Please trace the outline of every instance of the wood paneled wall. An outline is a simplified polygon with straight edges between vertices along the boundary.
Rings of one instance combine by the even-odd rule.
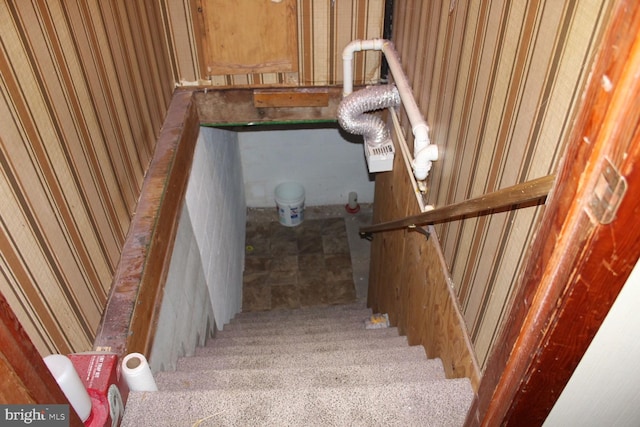
[[[41,354],[90,350],[140,191],[174,87],[170,58],[165,45],[163,18],[165,11],[159,2],[102,1],[92,0],[0,0],[0,123],[0,199],[0,289]]]
[[[480,372],[453,290],[450,286],[451,281],[436,237],[428,237],[415,231],[395,230],[374,235],[371,254],[371,269],[369,277],[368,304],[376,312],[388,313],[391,324],[397,326],[400,334],[407,336],[410,345],[423,345],[428,358],[441,358],[447,378],[470,378],[475,391],[480,384]],[[407,191],[411,185],[402,158],[399,154],[394,157],[394,172],[380,173],[376,176],[373,220],[374,224],[421,213],[412,191]],[[430,227],[429,232],[434,233],[434,228]]]
[[[221,87],[264,86],[322,86],[342,84],[342,50],[351,40],[381,38],[383,33],[385,0],[296,0],[298,61],[296,72],[244,73],[215,75],[207,69],[205,53],[208,39],[214,40],[216,36],[213,28],[205,28],[203,15],[215,14],[217,10],[207,10],[207,5],[214,4],[205,0],[162,0],[166,5],[166,23],[171,55],[174,60],[173,72],[176,81],[183,85],[196,85]],[[359,55],[354,62],[354,84],[369,84],[378,82],[381,58],[379,53],[370,52]]]
[[[491,2],[395,1],[393,38],[417,100],[431,128],[430,135],[441,155],[428,179],[427,202],[440,207],[555,172],[562,153],[601,31],[601,25],[609,12],[610,2],[597,0],[567,1],[538,0],[526,2],[495,1]],[[436,229],[455,292],[479,362],[482,369],[498,333],[539,221],[541,208],[528,208],[442,224]],[[412,191],[408,184],[395,180],[393,186],[376,194],[376,206],[387,219],[399,218],[408,212],[399,194]],[[373,265],[380,263],[394,270],[415,269],[406,253],[385,247],[374,249]],[[409,294],[431,285],[427,256],[423,255],[425,273],[412,275],[403,285]],[[408,119],[401,117],[406,135],[411,135]],[[392,174],[406,174],[402,168],[396,168]]]

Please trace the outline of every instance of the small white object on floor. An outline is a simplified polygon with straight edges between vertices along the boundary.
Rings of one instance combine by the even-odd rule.
[[[144,355],[137,353],[129,353],[123,360],[121,366],[123,375],[128,386],[131,391],[157,391],[158,389],[149,365]]]
[[[384,313],[385,314],[374,314],[369,318],[365,320],[365,329],[380,329],[389,327],[389,323],[388,314]]]

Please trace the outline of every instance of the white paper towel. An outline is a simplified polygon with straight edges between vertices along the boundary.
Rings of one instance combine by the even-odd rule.
[[[54,377],[73,408],[83,422],[89,418],[92,406],[91,399],[83,383],[74,367],[72,362],[66,355],[54,354],[44,357],[44,362]]]
[[[139,353],[131,353],[124,358],[122,362],[122,372],[128,386],[131,391],[158,391],[157,386],[145,356]]]

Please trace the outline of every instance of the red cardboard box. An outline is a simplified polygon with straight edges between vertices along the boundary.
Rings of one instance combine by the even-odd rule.
[[[85,426],[96,427],[108,426],[113,427],[119,426],[124,410],[124,405],[128,396],[128,388],[120,373],[118,354],[103,352],[91,352],[68,355],[85,386],[92,401],[92,409],[90,417],[85,421]]]

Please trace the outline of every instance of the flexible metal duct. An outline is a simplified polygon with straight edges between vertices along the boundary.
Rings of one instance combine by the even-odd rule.
[[[438,150],[437,145],[431,143],[429,139],[429,129],[415,100],[407,77],[403,71],[399,56],[392,42],[384,39],[374,39],[370,40],[355,40],[349,43],[343,50],[343,69],[344,81],[343,96],[351,95],[353,88],[353,56],[355,52],[370,50],[379,50],[384,54],[398,91],[405,111],[410,121],[414,138],[414,159],[412,163],[415,178],[420,181],[425,180],[431,167],[431,162],[438,159]]]
[[[363,135],[365,143],[371,147],[378,147],[390,139],[390,133],[384,121],[372,114],[364,114],[368,112],[379,110],[400,105],[400,96],[396,87],[391,85],[386,85],[382,86],[373,86],[351,93],[342,100],[337,111],[337,116],[340,126],[346,131],[353,134]]]

